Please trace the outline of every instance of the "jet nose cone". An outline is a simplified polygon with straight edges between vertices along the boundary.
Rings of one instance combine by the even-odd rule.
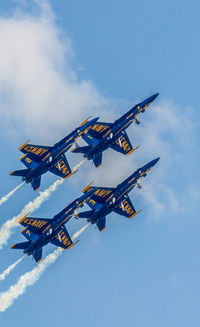
[[[152,102],[158,97],[159,93],[157,93],[155,94],[150,97],[150,101]]]
[[[160,159],[160,157],[159,157],[155,159],[151,162],[152,164],[152,166],[156,164]]]

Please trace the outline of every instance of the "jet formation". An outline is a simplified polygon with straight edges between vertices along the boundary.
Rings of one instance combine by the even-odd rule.
[[[157,98],[158,93],[137,104],[130,110],[112,123],[106,123],[98,122],[99,117],[95,118],[91,120],[87,119],[77,128],[67,136],[53,146],[42,146],[30,144],[27,142],[18,149],[25,155],[20,159],[27,169],[13,171],[10,175],[21,176],[23,181],[31,184],[34,190],[37,190],[40,186],[42,175],[49,171],[62,178],[67,178],[76,172],[71,169],[65,154],[75,144],[75,148],[70,152],[77,153],[81,153],[86,158],[93,161],[95,167],[99,167],[102,163],[103,152],[110,148],[125,155],[132,153],[137,147],[133,148],[125,130],[134,122],[139,125],[138,115],[146,111],[147,107]],[[146,176],[153,166],[157,163],[160,158],[156,158],[135,171],[134,173],[119,184],[115,188],[89,185],[83,189],[83,195],[76,199],[51,219],[29,217],[29,213],[18,222],[25,228],[20,232],[28,241],[12,245],[12,249],[21,249],[27,255],[32,255],[36,262],[40,262],[42,258],[43,247],[49,243],[53,244],[64,249],[68,249],[78,242],[73,243],[65,225],[73,216],[78,219],[83,217],[92,224],[96,224],[99,231],[103,231],[106,226],[106,217],[113,212],[130,219],[136,216],[142,210],[136,211],[128,194],[132,191],[135,186],[141,189],[141,178]],[[78,146],[77,141],[80,137],[87,142],[88,146]],[[90,210],[77,212],[85,204],[89,205]]]
[[[42,175],[49,171],[54,174],[62,178],[68,178],[77,171],[73,172],[70,167],[65,154],[77,140],[80,137],[84,134],[97,122],[98,118],[96,118],[89,121],[86,119],[81,125],[68,135],[58,142],[52,146],[45,146],[29,144],[28,141],[18,149],[25,154],[20,158],[21,162],[28,168],[25,169],[13,171],[9,174],[15,176],[21,176],[23,182],[30,183],[35,191],[40,188],[41,180]]]

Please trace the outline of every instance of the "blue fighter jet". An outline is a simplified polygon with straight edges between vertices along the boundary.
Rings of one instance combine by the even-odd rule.
[[[77,171],[73,172],[70,167],[66,158],[65,154],[74,143],[76,143],[77,139],[88,132],[89,129],[97,122],[98,118],[93,119],[89,121],[88,120],[90,117],[71,133],[53,146],[44,146],[28,144],[29,140],[18,149],[24,154],[20,159],[27,168],[25,169],[13,171],[9,174],[15,176],[21,176],[23,181],[30,183],[35,191],[39,189],[41,181],[41,176],[48,171],[62,178],[67,178]]]
[[[56,215],[55,215],[53,219],[41,218],[34,218],[26,216],[18,222],[25,228],[21,232],[26,238],[28,241],[16,244],[15,244],[10,248],[17,249],[23,249],[23,252],[29,256],[33,254],[33,257],[38,264],[42,259],[42,253],[43,247],[49,243],[51,243],[56,246],[64,249],[68,249],[75,245],[78,241],[74,243],[70,237],[68,232],[64,224],[66,224],[74,214],[78,208],[82,207],[89,197],[93,195],[96,189],[91,190],[79,198],[75,200],[64,209]]]
[[[158,95],[158,93],[136,105],[130,110],[125,114],[118,119],[113,123],[96,122],[88,132],[88,133],[82,136],[83,140],[87,142],[88,146],[75,147],[71,152],[78,153],[82,153],[84,157],[89,160],[93,160],[94,166],[99,167],[102,163],[102,155],[104,151],[110,148],[127,156],[139,147],[133,148],[126,132],[126,130],[135,120],[135,123],[139,124],[138,116],[141,112],[143,113],[148,106],[153,102]]]
[[[129,177],[121,183],[115,188],[103,187],[91,187],[90,185],[83,190],[83,193],[91,192],[91,191],[96,189],[95,193],[86,201],[87,205],[93,210],[77,213],[76,212],[75,218],[87,218],[87,221],[94,225],[95,222],[99,230],[100,231],[104,231],[106,224],[106,216],[113,212],[126,217],[127,218],[132,218],[138,214],[141,210],[137,212],[136,211],[128,195],[128,194],[136,185],[141,189],[140,179],[146,176],[148,171],[157,163],[160,158],[157,158],[150,162],[144,166],[138,169]]]

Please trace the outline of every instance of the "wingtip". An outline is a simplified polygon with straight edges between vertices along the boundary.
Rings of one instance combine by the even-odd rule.
[[[67,248],[66,250],[68,250],[80,241],[81,240],[77,240],[77,241],[73,243],[68,247]]]
[[[26,155],[25,153],[20,159],[20,162]]]
[[[85,187],[82,191],[83,193],[87,192],[87,191],[93,183],[95,181],[93,181]]]
[[[129,151],[126,155],[129,155],[140,147],[141,146],[138,146]]]
[[[91,115],[81,123],[80,126],[82,126],[86,123],[88,122],[88,121],[92,116]]]
[[[21,150],[28,144],[31,139],[28,140],[28,141],[23,144],[23,145],[19,147],[19,150]]]
[[[36,263],[40,263],[42,261],[42,257],[40,260],[36,261]]]
[[[20,224],[30,213],[29,211],[25,216],[18,221]]]
[[[128,218],[131,219],[141,212],[143,209],[139,210],[139,211],[134,213],[131,217]]]

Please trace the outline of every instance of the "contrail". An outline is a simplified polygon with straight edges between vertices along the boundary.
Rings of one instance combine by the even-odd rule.
[[[55,262],[58,257],[63,253],[63,249],[59,248],[54,251],[54,252],[50,254],[39,264],[33,269],[20,277],[16,284],[12,285],[8,290],[0,294],[0,312],[3,312],[10,307],[17,298],[24,293],[25,293],[27,287],[33,285],[41,276],[49,265]],[[76,237],[77,237],[87,228],[89,224],[87,224],[72,236],[73,241]]]
[[[48,199],[52,192],[54,192],[57,188],[60,185],[66,180],[62,178],[54,182],[49,188],[42,192],[40,194],[35,200],[31,201],[27,204],[25,206],[20,213],[4,223],[1,228],[0,231],[0,250],[6,244],[14,229],[19,226],[18,221],[22,218],[29,213],[34,211],[34,210],[38,209],[43,202]],[[74,167],[72,169],[73,173],[81,164],[82,166],[83,162],[87,159],[85,159],[79,163]]]
[[[5,202],[19,189],[24,183],[24,182],[20,184],[6,195],[1,198],[0,201],[0,205],[1,205]]]
[[[22,257],[14,263],[12,264],[5,270],[0,274],[0,279],[1,281],[5,279],[8,274],[10,274],[11,271],[26,257],[24,256]]]

